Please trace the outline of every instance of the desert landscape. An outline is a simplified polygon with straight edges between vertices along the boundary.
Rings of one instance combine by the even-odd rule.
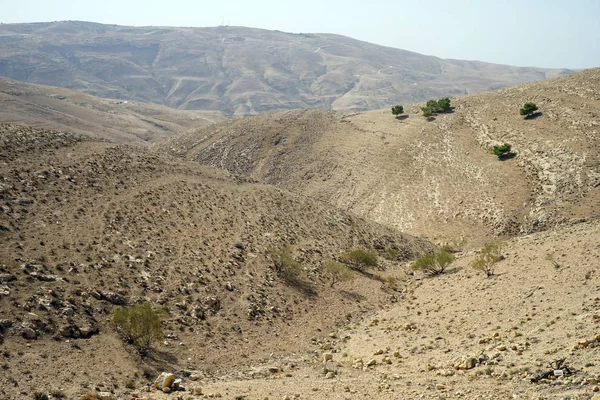
[[[474,63],[439,59],[324,34],[292,34],[245,28],[133,28],[87,23],[0,24],[0,189],[0,398],[101,400],[288,399],[600,399],[600,68],[579,71],[508,67],[482,63],[477,65],[478,77],[466,73]],[[207,59],[204,73],[181,62],[173,76],[162,75],[181,39],[207,47],[184,51]],[[290,60],[278,73],[248,55],[261,46],[277,58]],[[448,97],[451,107],[425,118],[426,100]],[[293,42],[301,54],[283,54],[279,42]],[[402,61],[407,68],[397,72],[373,69]],[[375,75],[388,74],[397,78],[369,87]],[[315,56],[328,72],[320,75],[311,70]],[[415,80],[433,88],[404,91]],[[389,111],[394,104],[405,105],[397,117]],[[26,59],[18,51],[36,43]],[[122,48],[125,35],[140,39]],[[302,89],[289,83],[302,74]],[[245,72],[235,79],[232,71],[243,66]],[[537,110],[519,112],[530,101]],[[353,84],[345,73],[361,75]],[[263,82],[250,91],[259,75]],[[260,51],[256,57],[272,62]]]

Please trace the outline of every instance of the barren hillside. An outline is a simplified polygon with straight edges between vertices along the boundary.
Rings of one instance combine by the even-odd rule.
[[[0,397],[4,399],[32,398],[35,391],[63,390],[69,398],[80,398],[86,391],[119,390],[129,378],[140,386],[161,370],[190,369],[207,371],[249,363],[270,356],[309,351],[312,338],[324,338],[332,329],[403,296],[409,275],[388,286],[384,268],[432,249],[428,242],[401,234],[316,201],[275,188],[238,180],[203,166],[147,153],[144,149],[94,141],[82,136],[2,123],[0,130],[0,337],[3,367],[7,372],[0,380]],[[110,324],[113,307],[132,304],[145,299],[167,310],[164,325],[166,338],[148,360],[141,364],[129,346],[119,340]],[[339,283],[333,290],[320,265],[356,248],[375,251],[382,255],[395,250],[390,260],[381,259],[382,270],[356,277],[356,282]],[[301,268],[293,278],[275,269],[272,251],[288,244]]]
[[[492,236],[513,236],[551,227],[562,223],[599,217],[600,198],[600,69],[592,69],[568,76],[485,93],[452,99],[453,110],[430,121],[421,116],[418,105],[406,106],[406,119],[395,119],[388,110],[349,114],[331,111],[299,110],[263,115],[209,126],[176,138],[159,147],[163,150],[208,165],[227,169],[233,173],[322,200],[388,226],[443,242],[477,244]],[[516,157],[502,161],[491,153],[492,146],[506,142],[512,144]],[[519,115],[519,108],[528,101],[536,102],[541,112],[528,120]]]
[[[188,130],[220,121],[224,119],[221,113],[212,111],[184,111],[149,103],[132,102],[104,99],[62,88],[30,84],[0,77],[0,121],[7,123],[14,123],[43,128],[83,134],[96,138],[105,139],[116,143],[143,144],[163,139]]]
[[[214,110],[238,116],[296,108],[315,108],[349,110],[373,110],[401,102],[418,102],[432,97],[453,96],[489,90],[570,73],[570,70],[515,67],[474,61],[446,60],[407,51],[380,46],[332,34],[296,34],[240,27],[188,28],[156,27],[131,27],[72,21],[48,23],[20,24],[4,24],[0,26],[0,75],[23,81],[75,89],[100,97],[152,102],[180,109]]]

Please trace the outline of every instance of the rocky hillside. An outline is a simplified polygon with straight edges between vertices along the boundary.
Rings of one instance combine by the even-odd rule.
[[[79,90],[95,96],[157,103],[180,109],[214,110],[238,116],[296,108],[313,108],[349,110],[371,110],[387,107],[392,104],[423,101],[432,97],[454,96],[483,91],[566,74],[573,71],[515,67],[472,61],[446,60],[397,49],[379,46],[332,34],[296,34],[239,27],[192,28],[148,27],[130,27],[71,21],[65,22],[22,24],[4,24],[0,26],[0,75],[18,80]]]
[[[222,113],[207,111],[191,111],[177,110],[155,104],[104,99],[62,88],[31,84],[0,77],[0,121],[7,123],[24,124],[28,126],[81,134],[118,143],[141,145],[160,140],[191,129],[224,120]]]
[[[210,370],[257,361],[268,355],[308,351],[312,339],[322,338],[339,325],[405,296],[409,275],[387,282],[385,269],[431,249],[429,242],[398,233],[309,198],[267,186],[246,182],[200,165],[147,153],[144,149],[96,141],[77,135],[2,123],[0,129],[0,337],[3,368],[8,371],[0,380],[0,396],[4,399],[31,398],[38,389],[64,391],[68,398],[78,398],[86,391],[120,388],[128,378],[141,386],[145,381],[140,374],[155,375],[161,368]],[[167,312],[163,326],[167,336],[150,358],[141,364],[129,346],[118,340],[110,323],[113,308],[144,300],[160,306]],[[356,276],[356,282],[343,282],[332,288],[320,265],[358,247],[388,256],[380,261],[381,269]],[[273,250],[288,245],[300,267],[292,276],[274,266]]]
[[[345,113],[329,111],[299,110],[263,115],[209,126],[175,138],[158,149],[207,165],[223,168],[236,174],[325,201],[388,226],[443,242],[476,244],[492,236],[512,236],[544,229],[563,223],[598,217],[600,200],[600,69],[592,69],[568,76],[495,91],[452,99],[453,110],[429,121],[422,116],[418,105],[405,106],[406,116],[396,120],[388,109],[364,113]],[[502,161],[491,153],[492,146],[510,143],[516,156]],[[537,103],[540,112],[527,120],[518,114],[521,106],[529,101]]]

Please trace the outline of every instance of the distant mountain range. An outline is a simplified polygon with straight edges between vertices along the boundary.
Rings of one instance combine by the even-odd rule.
[[[0,75],[22,81],[79,90],[99,97],[146,101],[181,109],[221,111],[228,115],[240,116],[294,108],[312,108],[350,110],[356,111],[383,108],[398,103],[414,103],[437,97],[463,95],[568,74],[570,70],[507,66],[474,61],[448,60],[368,43],[333,34],[296,34],[241,27],[224,26],[208,28],[133,27],[69,21],[63,22],[0,25]]]

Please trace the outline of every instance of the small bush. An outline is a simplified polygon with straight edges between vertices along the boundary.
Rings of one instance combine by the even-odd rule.
[[[502,245],[501,243],[489,243],[482,249],[479,255],[474,261],[471,266],[476,270],[481,271],[485,273],[487,277],[494,275],[496,264],[504,258],[501,253]]]
[[[391,113],[397,117],[404,113],[404,110],[402,105],[397,105],[393,107],[392,107],[391,111],[393,112]]]
[[[352,280],[355,276],[353,272],[345,265],[341,263],[334,261],[330,261],[322,265],[323,272],[329,277],[330,281],[330,287],[333,288],[336,283],[344,281]]]
[[[45,393],[41,392],[35,392],[33,395],[33,399],[36,400],[49,400],[49,396]]]
[[[520,115],[525,117],[526,118],[528,117],[536,111],[538,110],[537,104],[529,102],[524,104],[524,105],[520,110]]]
[[[132,379],[130,378],[126,381],[125,386],[128,389],[135,389],[136,385],[135,386],[135,381]]]
[[[505,144],[497,146],[499,145],[494,146],[492,151],[494,155],[495,155],[500,159],[505,158],[513,154],[511,150],[511,145],[507,143],[503,143]]]
[[[293,258],[292,249],[289,245],[285,244],[271,251],[272,258],[274,262],[275,269],[279,277],[287,281],[292,282],[297,281],[301,275],[302,269],[301,265]]]
[[[161,324],[161,311],[155,311],[150,303],[143,302],[132,306],[123,308],[119,307],[113,310],[113,322],[115,329],[122,339],[135,347],[139,354],[143,357],[148,354],[154,341],[161,339],[163,335]]]
[[[437,105],[438,105],[438,109],[442,112],[448,112],[451,108],[451,103],[449,98],[445,98],[438,100]]]
[[[53,399],[62,399],[66,398],[66,394],[62,391],[58,389],[51,391],[51,395]]]
[[[414,262],[412,266],[413,270],[421,271],[428,275],[438,275],[444,273],[448,266],[455,260],[455,256],[449,252],[442,250],[437,251],[439,252],[427,254],[421,257]]]
[[[367,267],[377,267],[378,263],[378,259],[377,254],[360,249],[356,249],[342,255],[342,260],[350,264],[354,268],[360,271]]]

